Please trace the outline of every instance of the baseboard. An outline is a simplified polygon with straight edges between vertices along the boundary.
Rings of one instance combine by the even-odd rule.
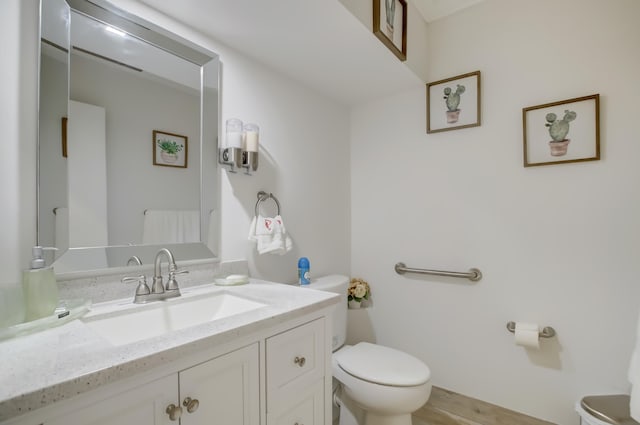
[[[429,401],[420,409],[413,414],[413,425],[500,425],[504,424],[515,425],[555,425],[551,422],[548,422],[489,403],[475,399],[438,387],[433,387]]]

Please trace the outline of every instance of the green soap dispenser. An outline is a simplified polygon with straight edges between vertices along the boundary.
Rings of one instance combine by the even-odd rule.
[[[31,269],[24,271],[22,280],[25,305],[25,320],[30,321],[46,317],[53,314],[59,302],[58,289],[55,274],[52,266],[46,267],[45,261],[43,257],[44,250],[54,250],[57,248],[44,248],[40,246],[34,246],[32,249]]]

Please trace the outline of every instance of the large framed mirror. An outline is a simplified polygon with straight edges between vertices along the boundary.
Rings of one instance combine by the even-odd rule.
[[[100,0],[41,0],[41,38],[39,108],[38,199],[38,245],[59,248],[50,260],[59,275],[96,272],[117,268],[152,264],[156,252],[162,247],[169,247],[178,261],[213,261],[218,248],[219,210],[217,155],[216,147],[219,128],[219,60],[216,54]]]

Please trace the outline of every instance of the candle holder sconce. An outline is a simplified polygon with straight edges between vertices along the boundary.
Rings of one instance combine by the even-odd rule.
[[[236,168],[241,168],[245,169],[245,174],[251,175],[251,171],[256,171],[258,167],[259,125],[251,123],[243,124],[242,120],[235,118],[231,118],[226,121],[225,147],[219,147],[218,162],[229,167],[229,172],[234,173]]]
[[[236,169],[243,169],[245,170],[244,174],[252,176],[251,171],[257,171],[259,162],[259,156],[258,152],[245,151],[239,148],[219,148],[218,163],[228,166],[228,172],[233,173],[237,173]]]
[[[218,154],[219,163],[225,165],[229,167],[229,172],[236,173],[235,168],[239,168],[243,167],[243,153],[241,148],[235,148],[229,147],[227,148],[219,148],[219,156]]]
[[[245,174],[251,175],[251,171],[256,171],[258,168],[258,152],[246,151],[242,151],[242,166],[245,170]]]

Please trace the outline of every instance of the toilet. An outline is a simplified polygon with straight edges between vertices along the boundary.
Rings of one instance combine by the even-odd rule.
[[[333,315],[332,366],[334,381],[334,404],[339,407],[339,425],[411,425],[411,414],[427,402],[431,391],[430,370],[422,361],[404,352],[392,348],[366,342],[361,342],[351,346],[345,344],[347,325],[347,291],[350,278],[340,275],[331,275],[311,280],[309,288],[337,293],[343,295]]]

